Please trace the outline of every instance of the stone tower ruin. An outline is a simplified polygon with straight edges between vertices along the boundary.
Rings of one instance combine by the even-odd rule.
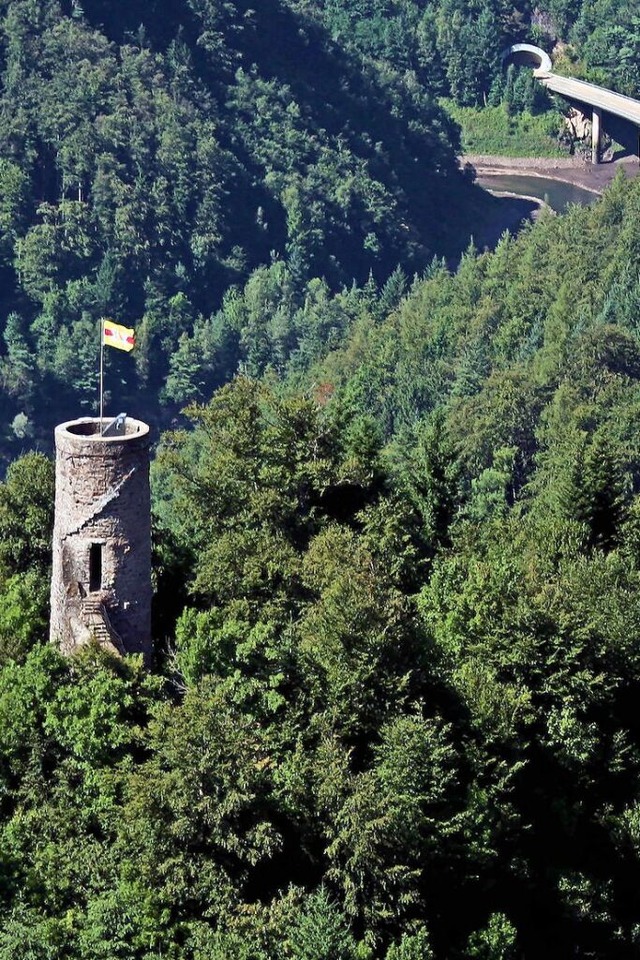
[[[60,424],[55,431],[56,455],[56,486],[51,593],[51,639],[65,654],[94,639],[103,646],[120,654],[142,653],[148,663],[152,652],[151,627],[151,565],[149,467],[149,426],[143,422],[121,416],[101,435],[99,418],[84,418]]]

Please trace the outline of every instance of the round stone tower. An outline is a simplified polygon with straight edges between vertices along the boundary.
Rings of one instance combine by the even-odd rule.
[[[63,423],[56,428],[56,486],[51,593],[51,639],[65,654],[94,639],[104,646],[121,654],[142,653],[147,662],[151,656],[151,548],[150,544],[149,429],[147,424],[121,415],[101,435],[99,418],[85,418]]]

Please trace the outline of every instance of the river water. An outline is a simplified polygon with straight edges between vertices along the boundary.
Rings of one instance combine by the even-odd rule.
[[[477,183],[484,188],[491,191],[510,193],[520,196],[535,197],[545,201],[557,212],[563,212],[569,203],[588,205],[598,200],[598,195],[592,192],[571,184],[546,178],[521,175],[498,174],[500,175],[478,175]]]

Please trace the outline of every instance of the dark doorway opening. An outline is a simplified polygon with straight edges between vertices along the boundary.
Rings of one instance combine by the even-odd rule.
[[[103,544],[96,543],[92,543],[90,547],[89,562],[89,588],[91,592],[99,591],[102,587],[103,553]]]

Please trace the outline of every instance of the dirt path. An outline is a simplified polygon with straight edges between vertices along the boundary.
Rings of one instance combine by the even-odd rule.
[[[600,195],[621,168],[629,178],[640,175],[640,163],[636,157],[624,157],[593,165],[578,158],[518,158],[482,155],[465,155],[459,158],[461,165],[471,164],[478,175],[503,174],[537,176],[567,182]]]

